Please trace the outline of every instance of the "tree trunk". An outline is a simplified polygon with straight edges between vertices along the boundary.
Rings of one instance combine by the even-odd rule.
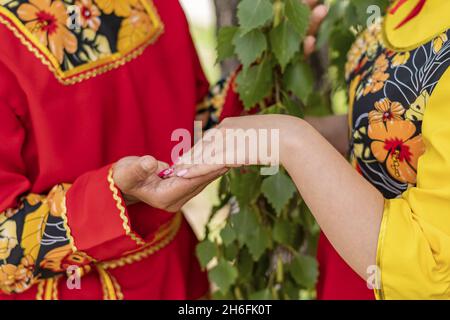
[[[228,26],[237,25],[237,6],[240,0],[214,0],[216,10],[217,22],[217,30],[224,26]],[[222,75],[225,77],[235,70],[239,64],[235,59],[228,59],[221,64]]]

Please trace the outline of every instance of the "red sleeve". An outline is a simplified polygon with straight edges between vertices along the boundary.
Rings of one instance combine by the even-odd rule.
[[[65,271],[61,261],[66,257],[75,254],[84,258],[79,264],[88,264],[94,260],[107,260],[119,257],[124,253],[139,248],[145,242],[131,230],[127,211],[122,198],[112,179],[111,165],[82,175],[70,184],[58,184],[47,194],[31,194],[32,183],[27,175],[27,167],[22,155],[22,147],[26,142],[25,122],[22,118],[21,109],[26,100],[15,78],[5,67],[0,64],[0,142],[0,206],[0,290],[9,293],[22,292],[29,288],[36,277],[49,276]],[[17,274],[25,274],[27,281],[17,282],[13,280]]]

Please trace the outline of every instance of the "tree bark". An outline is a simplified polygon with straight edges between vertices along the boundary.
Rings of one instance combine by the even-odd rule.
[[[221,27],[237,25],[237,6],[240,0],[214,0],[215,7],[216,11],[217,21],[217,29],[218,31]],[[239,66],[238,62],[234,59],[228,59],[221,63],[222,76],[226,77],[228,75],[235,70]]]

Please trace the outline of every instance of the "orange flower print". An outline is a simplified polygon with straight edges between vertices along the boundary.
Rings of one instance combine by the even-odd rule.
[[[34,262],[33,257],[27,256],[22,258],[21,262],[18,266],[10,264],[0,265],[0,279],[1,287],[2,291],[9,293],[20,293],[25,291],[31,287],[34,283],[34,278],[33,274]]]
[[[412,184],[416,184],[416,174],[418,159],[425,152],[425,148],[421,134],[415,136],[416,128],[412,122],[405,120],[395,121],[391,120],[386,122],[377,122],[369,125],[368,136],[372,139],[371,148],[372,153],[378,161],[385,164],[390,175],[397,180],[404,183]]]
[[[43,45],[49,48],[60,64],[63,62],[64,52],[73,53],[77,50],[77,37],[67,29],[66,25],[68,17],[64,3],[59,0],[54,1],[50,0],[30,0],[29,3],[24,3],[18,8],[17,13],[20,19],[25,22],[25,26],[34,34]]]
[[[381,25],[378,23],[371,25],[371,28],[366,29],[360,37],[358,37],[349,51],[347,57],[347,62],[345,66],[345,76],[347,80],[352,72],[356,72],[363,67],[365,63],[370,60],[373,60],[376,55],[379,45],[381,41]],[[361,59],[364,55],[365,57]]]
[[[137,5],[138,4],[138,0],[95,0],[96,4],[107,14],[115,13],[118,16],[123,17],[127,17],[131,14],[133,7]]]
[[[40,264],[42,268],[50,270],[54,272],[61,272],[67,270],[70,266],[74,266],[83,267],[89,265],[93,260],[86,254],[82,252],[73,252],[71,245],[67,244],[67,245],[53,249],[47,253]]]
[[[11,252],[19,243],[17,237],[17,229],[16,222],[13,220],[7,218],[9,217],[5,214],[3,212],[0,216],[0,260],[4,261],[10,256]]]
[[[149,17],[144,8],[140,5],[136,5],[128,17],[123,20],[118,34],[117,47],[120,52],[126,52],[134,47],[138,43],[145,41],[149,36],[152,29],[152,23]]]
[[[50,211],[50,214],[55,217],[61,217],[66,214],[66,203],[65,205],[66,200],[65,197],[66,193],[70,187],[70,185],[68,184],[61,184],[56,186],[52,189],[48,195],[47,200]]]
[[[95,31],[97,31],[99,27],[101,22],[100,17],[101,13],[97,6],[93,5],[92,0],[76,0],[75,5],[80,9],[80,21],[83,28],[87,28],[88,27]]]
[[[410,52],[396,53],[392,60],[392,67],[398,67],[398,66],[406,64],[410,57]]]
[[[365,96],[370,93],[375,93],[381,90],[384,86],[385,82],[389,79],[389,74],[385,72],[389,66],[389,62],[385,54],[381,54],[375,61],[374,66],[372,72],[363,89],[362,94]]]
[[[369,113],[369,122],[372,123],[380,122],[384,122],[392,120],[402,120],[402,116],[405,112],[404,107],[398,102],[391,102],[389,98],[385,98],[375,103],[375,110]]]
[[[441,34],[433,40],[433,50],[436,54],[440,52],[444,45],[448,40],[448,37],[446,33],[445,32]]]

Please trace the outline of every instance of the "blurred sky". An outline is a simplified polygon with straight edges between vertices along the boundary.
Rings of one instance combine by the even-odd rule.
[[[184,8],[190,22],[198,26],[203,27],[207,27],[215,24],[215,18],[214,5],[212,0],[180,0],[180,2]]]
[[[180,0],[189,21],[191,33],[202,63],[203,68],[210,82],[214,83],[220,78],[220,71],[219,66],[215,63],[217,58],[216,51],[216,22],[215,9],[213,0]]]

